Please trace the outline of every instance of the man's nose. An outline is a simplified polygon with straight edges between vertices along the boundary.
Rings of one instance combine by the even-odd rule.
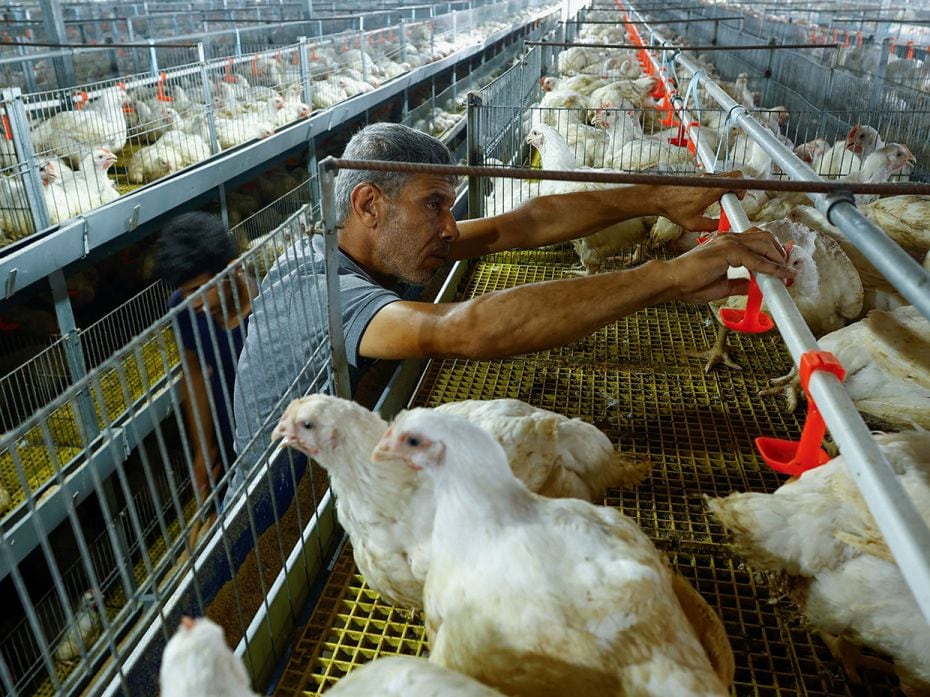
[[[453,242],[459,238],[460,234],[457,224],[451,211],[447,211],[443,219],[442,225],[440,229],[440,236],[444,241]]]

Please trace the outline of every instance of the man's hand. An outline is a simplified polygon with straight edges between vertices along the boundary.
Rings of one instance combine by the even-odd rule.
[[[688,231],[716,231],[718,220],[704,217],[705,210],[720,199],[725,193],[734,193],[742,200],[746,191],[732,192],[724,186],[720,188],[705,188],[670,186],[658,186],[656,192],[658,209],[661,215],[671,220]],[[738,169],[718,175],[706,175],[722,178],[741,178],[742,174]]]
[[[665,272],[669,274],[669,282],[673,299],[697,303],[706,302],[732,295],[746,294],[748,290],[748,279],[728,279],[727,268],[743,266],[752,272],[768,274],[785,280],[794,278],[798,271],[786,265],[787,255],[775,236],[767,231],[752,227],[743,233],[721,235],[675,259],[663,263]]]

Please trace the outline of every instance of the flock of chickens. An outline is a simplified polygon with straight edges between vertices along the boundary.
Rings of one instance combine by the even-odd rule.
[[[329,472],[340,522],[350,537],[357,566],[371,587],[396,607],[424,612],[430,659],[381,658],[353,672],[326,693],[336,695],[560,695],[727,695],[734,678],[735,660],[723,624],[702,596],[675,572],[634,521],[617,509],[596,505],[608,488],[636,487],[651,465],[620,453],[595,426],[511,399],[460,402],[402,412],[391,424],[353,401],[317,394],[290,402],[272,437],[312,458]],[[705,501],[710,511],[732,534],[737,551],[758,568],[782,575],[808,620],[855,675],[856,646],[867,646],[891,656],[903,688],[915,696],[930,688],[930,631],[840,455],[769,494],[738,493]],[[210,619],[185,620],[163,652],[161,694],[253,697],[247,675]],[[897,477],[925,515],[930,519],[930,432],[913,430],[875,437]]]
[[[410,69],[445,57],[504,27],[500,22],[490,21],[448,37],[434,33],[427,22],[408,26],[403,41],[369,41],[368,47],[354,46],[347,40],[325,39],[313,44],[310,53],[311,103],[305,103],[296,49],[211,62],[209,85],[202,84],[199,73],[189,71],[142,87],[113,82],[75,100],[75,106],[50,115],[31,111],[31,136],[51,224],[57,224],[118,198],[129,186],[147,183],[209,158],[217,150],[224,150],[252,140],[270,137],[281,127],[309,116],[313,109],[326,108],[373,89]],[[27,236],[35,231],[26,192],[19,176],[9,174],[18,163],[11,139],[0,138],[0,181],[0,246]],[[206,87],[213,97],[209,109],[202,96]],[[443,124],[424,123],[424,128],[435,128]]]

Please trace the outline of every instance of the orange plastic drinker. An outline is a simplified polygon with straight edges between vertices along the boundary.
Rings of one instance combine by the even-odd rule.
[[[750,275],[748,292],[746,305],[744,309],[732,308],[719,308],[719,316],[723,325],[732,330],[747,333],[763,333],[773,329],[774,321],[766,314],[761,311],[762,293],[753,275]],[[718,234],[730,232],[730,224],[725,211],[721,205],[720,216],[718,223]]]
[[[820,447],[826,431],[826,426],[816,404],[810,395],[808,386],[811,374],[815,371],[822,370],[832,373],[842,380],[845,375],[845,370],[834,354],[824,351],[810,351],[801,356],[799,372],[800,381],[808,400],[808,413],[803,427],[800,441],[763,437],[756,438],[755,443],[764,462],[776,471],[793,476],[797,476],[808,470],[824,464],[830,460],[830,456]]]

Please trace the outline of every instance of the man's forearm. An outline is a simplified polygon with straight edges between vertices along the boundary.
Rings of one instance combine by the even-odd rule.
[[[661,214],[659,199],[662,187],[644,186],[635,186],[543,196],[529,199],[511,211],[494,217],[463,221],[459,225],[462,236],[451,246],[451,259],[470,259],[490,253],[512,249],[529,249],[567,241],[590,234],[620,221],[643,216]]]
[[[440,320],[443,330],[426,333],[434,339],[424,349],[424,354],[440,357],[459,357],[485,360],[523,354],[564,345],[580,339],[628,314],[674,297],[671,277],[664,262],[653,261],[633,269],[573,279],[532,284],[481,296],[472,300],[451,306]]]
[[[538,197],[526,202],[513,211],[516,218],[517,229],[528,231],[525,248],[532,248],[567,241],[590,234],[621,221],[639,217],[659,214],[661,210],[658,198],[659,187],[642,185],[578,192]]]

